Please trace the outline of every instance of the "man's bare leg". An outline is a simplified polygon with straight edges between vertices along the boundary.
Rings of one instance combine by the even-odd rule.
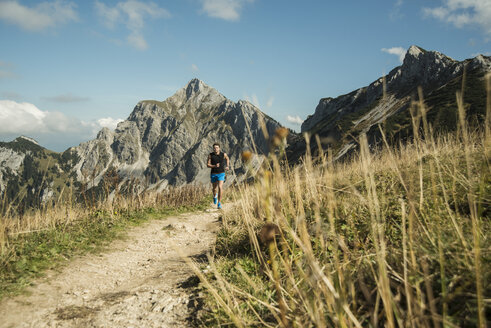
[[[218,181],[218,203],[221,203],[222,192],[223,188],[223,181]]]
[[[213,184],[212,182],[212,186],[213,198],[215,198],[217,194],[217,192],[218,182],[214,182]]]

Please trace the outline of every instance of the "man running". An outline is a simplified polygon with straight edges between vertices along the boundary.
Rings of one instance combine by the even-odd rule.
[[[226,153],[220,151],[220,145],[216,142],[213,146],[213,152],[209,154],[208,158],[207,167],[211,168],[211,181],[213,188],[213,198],[214,204],[217,204],[217,208],[220,209],[222,208],[221,203],[221,199],[223,191],[223,184],[225,180],[225,170],[229,170],[229,158]],[[227,162],[224,165],[224,159]],[[216,191],[218,186],[218,192]]]

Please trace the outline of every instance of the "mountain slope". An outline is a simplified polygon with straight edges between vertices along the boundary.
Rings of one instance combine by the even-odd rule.
[[[422,88],[425,103],[429,109],[428,116],[433,126],[443,129],[455,129],[456,106],[455,91],[461,88],[463,73],[466,72],[465,90],[464,94],[468,109],[468,116],[475,121],[480,121],[485,113],[485,99],[486,95],[484,81],[485,74],[491,71],[491,58],[480,55],[474,58],[463,61],[457,61],[445,55],[435,51],[427,51],[416,46],[411,46],[407,52],[402,65],[395,68],[387,75],[376,80],[368,86],[356,90],[348,94],[333,98],[322,98],[313,115],[309,116],[302,125],[302,132],[308,132],[312,135],[318,134],[324,142],[323,147],[333,147],[338,153],[337,157],[341,157],[351,149],[356,147],[356,139],[361,132],[369,133],[373,140],[378,132],[376,128],[377,124],[384,122],[387,134],[394,140],[410,136],[412,130],[407,123],[411,121],[409,109],[413,100],[418,100],[418,87]],[[297,146],[301,151],[306,147]]]

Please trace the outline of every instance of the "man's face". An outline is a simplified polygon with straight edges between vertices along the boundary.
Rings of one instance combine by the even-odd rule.
[[[213,148],[215,153],[218,154],[220,151],[220,146],[216,145],[214,145]]]

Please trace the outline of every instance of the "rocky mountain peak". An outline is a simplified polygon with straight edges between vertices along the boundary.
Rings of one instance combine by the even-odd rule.
[[[140,124],[146,124],[150,121],[159,121],[166,117],[172,117],[179,121],[189,114],[193,116],[199,112],[207,112],[210,108],[219,106],[227,99],[215,89],[209,86],[199,79],[193,78],[187,85],[180,89],[172,96],[162,101],[154,100],[144,100],[139,102],[135,107],[127,120],[136,122],[140,128],[144,128]],[[121,127],[125,126],[122,122]]]
[[[408,68],[413,67],[413,71],[415,66],[420,67],[437,64],[449,65],[456,62],[456,61],[449,57],[439,52],[435,51],[427,51],[422,48],[415,45],[411,45],[408,49],[404,58],[402,67],[407,69]]]
[[[427,52],[425,50],[415,45],[411,45],[407,51],[406,54],[406,56],[410,56],[415,57],[417,58],[419,55],[425,53],[423,52]]]
[[[198,93],[199,92],[203,89],[205,88],[205,84],[200,80],[196,78],[194,78],[187,84],[185,88],[187,97],[190,98],[194,93]]]
[[[184,87],[187,100],[197,95],[200,94],[219,93],[215,89],[209,86],[202,81],[196,78],[194,78]]]
[[[202,81],[196,78],[194,78],[184,87],[180,89],[172,96],[165,101],[178,107],[182,106],[186,104],[196,108],[200,107],[199,105],[204,102],[207,103],[215,103],[213,104],[221,103],[227,99],[214,88],[206,84]]]
[[[491,57],[482,55],[483,54],[479,54],[479,55],[472,59],[471,63],[471,67],[479,67],[487,71],[491,71]]]
[[[198,79],[192,79],[189,83],[164,101],[145,100],[138,103],[126,121],[120,122],[115,130],[102,129],[96,139],[82,144],[74,149],[77,153],[79,159],[73,170],[81,181],[85,178],[84,172],[95,172],[91,183],[97,184],[109,168],[116,168],[121,177],[129,179],[137,178],[147,182],[156,188],[163,188],[167,185],[180,185],[193,182],[206,183],[209,179],[209,169],[206,165],[206,159],[214,142],[220,143],[229,156],[232,165],[240,172],[243,165],[240,156],[242,149],[252,149],[255,143],[259,154],[266,154],[270,148],[268,142],[264,137],[260,121],[264,122],[269,134],[272,134],[280,126],[278,122],[270,118],[253,105],[245,101],[233,102],[208,85]]]
[[[416,83],[423,87],[431,85],[439,84],[441,80],[448,80],[451,76],[455,76],[462,70],[463,66],[457,61],[437,51],[428,51],[413,45],[408,50],[403,61],[402,65],[394,69],[386,78],[389,88],[402,89],[411,89]]]

